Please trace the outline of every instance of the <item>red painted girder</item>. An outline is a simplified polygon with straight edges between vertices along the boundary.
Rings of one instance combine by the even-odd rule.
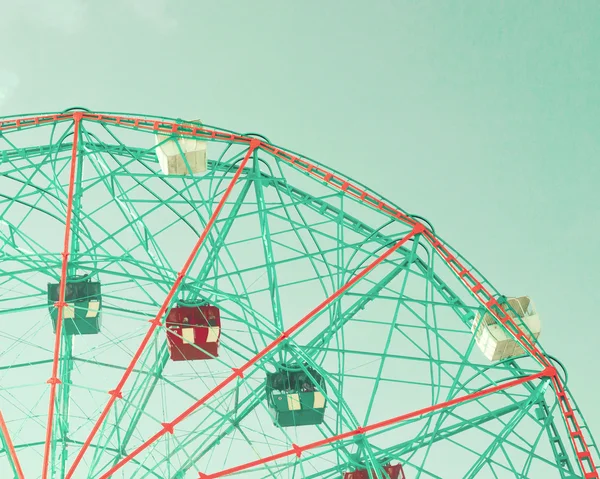
[[[431,231],[425,229],[425,236],[451,269],[493,317],[503,324],[520,345],[536,359],[543,367],[547,367],[550,363],[543,353],[529,339],[472,272],[466,269],[462,264]],[[365,204],[411,226],[418,224],[414,219],[379,198],[375,194],[355,185],[348,179],[287,151],[264,142],[258,142],[261,148],[303,172],[355,198]],[[82,115],[86,120],[128,128],[151,131],[166,134],[180,134],[193,137],[239,143],[248,143],[255,139],[233,133],[182,123],[129,116],[75,112]],[[585,479],[600,479],[583,432],[576,421],[571,438],[576,451],[582,472],[586,474]],[[0,131],[41,124],[50,124],[71,118],[75,113],[67,113],[5,120],[0,123]],[[552,384],[560,402],[568,399],[568,392],[561,389],[560,379]],[[572,428],[569,412],[561,407],[564,421],[571,432]],[[582,457],[589,458],[590,466],[593,472],[586,473],[589,468],[585,466]],[[576,438],[583,443],[583,451],[579,452]]]
[[[106,479],[168,432],[173,434],[175,427],[215,395],[238,377],[243,377],[243,373],[282,342],[293,335],[313,317],[343,294],[399,248],[414,236],[424,231],[423,225],[417,224],[408,234],[345,284],[278,337],[252,358],[239,368],[235,368],[229,376],[169,423],[164,423],[163,428],[125,457],[100,477],[100,479]]]
[[[545,355],[537,346],[522,330],[519,326],[475,275],[464,266],[461,262],[433,232],[427,229],[424,233],[426,239],[458,278],[496,320],[504,326],[521,346],[544,368],[551,367],[551,363]],[[414,224],[415,220],[366,191],[354,185],[348,180],[306,160],[267,144],[263,144],[261,148],[298,169],[357,199],[368,206],[376,209],[408,225]],[[565,423],[569,431],[571,441],[575,449],[576,455],[585,479],[600,479],[584,434],[570,405],[569,394],[562,386],[560,379],[557,374],[553,380],[553,386],[559,402]]]
[[[122,398],[122,390],[157,327],[161,326],[161,320],[169,306],[172,299],[185,275],[189,269],[204,241],[222,209],[232,190],[254,150],[259,146],[260,142],[251,138],[248,151],[236,171],[227,188],[182,268],[177,277],[155,318],[150,321],[151,325],[118,384],[114,390],[109,391],[110,398],[87,438],[78,453],[68,472],[64,479],[70,479],[73,475],[80,462],[117,398]]]
[[[47,382],[50,386],[50,394],[44,451],[42,466],[42,479],[46,479],[50,458],[50,449],[52,437],[53,423],[55,402],[57,385],[61,383],[58,377],[58,370],[62,331],[63,310],[66,305],[65,298],[65,292],[67,273],[68,260],[70,252],[70,235],[72,215],[75,180],[77,165],[77,148],[79,136],[79,128],[82,116],[80,112],[76,112],[71,115],[74,121],[74,132],[71,161],[67,202],[67,207],[63,247],[61,276],[59,288],[59,300],[55,305],[58,309],[55,336],[52,369],[52,373],[50,378]]]
[[[71,113],[57,114],[53,114],[30,117],[24,117],[7,119],[0,121],[0,131],[18,130],[22,128],[40,126],[48,124],[54,124],[59,122],[73,120],[76,115],[81,118],[81,112],[69,112]]]
[[[332,443],[377,430],[411,419],[443,409],[458,405],[462,403],[476,399],[543,377],[553,377],[555,373],[555,368],[550,367],[538,373],[525,377],[516,379],[457,398],[430,406],[382,421],[365,426],[302,446],[292,444],[292,448],[282,452],[217,472],[208,474],[199,472],[199,479],[214,479],[232,474],[273,461],[294,455],[300,457],[306,451],[322,447]]]
[[[521,346],[544,368],[551,367],[551,363],[545,355],[537,346],[524,332],[475,275],[465,267],[455,255],[430,230],[425,229],[424,236],[457,277],[497,321],[501,323]],[[374,208],[408,225],[414,224],[415,220],[404,213],[360,188],[355,186],[348,180],[306,160],[267,144],[263,144],[263,149],[310,175]],[[586,479],[600,479],[584,434],[570,405],[568,393],[562,386],[560,379],[557,374],[553,380],[554,389],[560,403],[564,421],[568,428],[580,467]]]
[[[559,376],[555,375],[552,379],[554,389],[557,393],[557,398],[563,415],[565,419],[568,431],[575,450],[576,455],[581,466],[584,475],[584,479],[598,479],[599,476],[590,450],[586,442],[575,412],[571,405],[570,399]]]
[[[551,367],[551,362],[524,333],[520,327],[492,295],[471,272],[467,270],[457,258],[427,229],[424,235],[433,247],[448,265],[455,274],[494,318],[504,326],[518,343],[538,361],[545,368]],[[571,405],[568,391],[564,389],[560,378],[557,373],[552,380],[552,384],[561,408],[562,417],[569,432],[571,442],[574,448],[576,457],[585,479],[600,479],[590,450],[585,436],[577,420],[576,414]]]
[[[223,141],[237,143],[249,143],[252,141],[257,141],[262,144],[259,140],[238,134],[191,124],[187,123],[179,123],[157,119],[105,114],[90,113],[84,112],[84,119],[89,121],[112,125],[139,130],[144,130],[165,135],[182,135],[195,137],[201,139]]]
[[[24,475],[19,461],[11,438],[5,421],[2,413],[0,410],[0,429],[3,435],[7,446],[8,452],[11,458],[16,470],[18,479],[24,479]]]

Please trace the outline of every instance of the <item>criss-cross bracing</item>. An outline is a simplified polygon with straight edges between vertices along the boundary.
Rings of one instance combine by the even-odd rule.
[[[2,346],[0,409],[9,412],[15,426],[13,446],[3,420],[4,453],[16,478],[28,475],[40,446],[42,478],[121,477],[217,478],[243,471],[250,477],[340,478],[348,471],[370,468],[385,478],[383,466],[390,461],[402,463],[407,477],[454,477],[541,476],[597,478],[598,449],[567,385],[561,363],[549,358],[498,291],[425,220],[405,212],[361,184],[255,134],[244,135],[179,120],[76,111],[0,119],[0,283],[3,287],[1,319],[10,320]],[[214,304],[221,312],[219,356],[201,355],[204,360],[171,362],[165,319],[174,307]],[[521,353],[494,363],[477,350],[472,324],[485,313],[522,349]],[[305,390],[286,391],[290,426],[275,414],[275,398],[265,385],[265,376],[289,368],[314,377]],[[206,171],[196,175],[180,174],[203,163],[185,147],[209,152]],[[159,166],[157,151],[168,143],[174,163]],[[324,412],[302,425],[298,410],[314,408]],[[58,284],[58,302],[48,302],[46,283]],[[47,414],[39,413],[42,391],[50,394]],[[45,391],[37,375],[50,366],[51,374]],[[64,233],[62,244],[53,240],[60,224]],[[16,451],[28,455],[22,471]],[[322,398],[306,406],[306,398]]]

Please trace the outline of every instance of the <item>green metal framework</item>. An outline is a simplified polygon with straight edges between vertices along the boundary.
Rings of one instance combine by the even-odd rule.
[[[215,478],[238,473],[247,478],[342,478],[346,472],[366,466],[385,478],[381,464],[401,462],[408,478],[598,478],[599,451],[567,385],[567,372],[512,320],[500,293],[462,256],[448,245],[423,218],[408,214],[368,188],[304,156],[276,146],[257,134],[240,134],[182,120],[71,109],[65,112],[0,118],[0,477],[87,478]],[[170,362],[163,319],[175,304],[196,304],[207,300],[221,310],[222,328],[219,357],[208,361]],[[300,364],[323,377],[317,388],[327,401],[322,423],[278,428],[273,417],[265,381],[283,364]],[[67,331],[65,281],[80,277],[102,284],[102,323],[99,333],[80,335]],[[195,138],[208,142],[208,172],[198,175],[172,176],[161,173],[156,156],[156,133],[174,138]],[[478,350],[471,330],[476,314],[486,311],[525,348],[524,356],[492,363]],[[58,301],[48,306],[48,283],[60,284]]]

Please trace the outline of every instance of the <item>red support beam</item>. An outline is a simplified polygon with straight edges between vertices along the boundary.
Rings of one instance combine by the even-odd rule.
[[[183,136],[242,144],[257,141],[252,138],[226,131],[201,126],[158,119],[83,112],[64,114],[53,114],[34,117],[10,118],[0,122],[0,132],[34,126],[54,124],[71,118],[77,115],[89,121],[126,128],[166,134],[179,134]],[[519,344],[545,369],[551,364],[543,352],[525,334],[475,275],[465,267],[446,245],[429,230],[425,230],[424,235],[432,246],[466,287],[497,321],[505,327]],[[373,192],[354,184],[354,182],[338,173],[333,173],[307,159],[267,143],[260,143],[261,148],[280,160],[335,189],[342,191],[366,206],[381,212],[410,226],[418,224],[413,218],[381,199]],[[561,406],[564,421],[570,433],[580,467],[586,479],[600,479],[583,432],[576,419],[575,411],[568,409],[569,402],[569,392],[564,389],[557,375],[553,387]]]
[[[13,464],[16,470],[17,476],[18,479],[24,479],[24,475],[19,461],[4,418],[2,413],[0,410],[0,429],[4,437],[7,446],[8,452],[11,458]]]
[[[217,472],[208,474],[199,472],[199,479],[214,479],[236,473],[283,458],[295,455],[299,457],[306,451],[319,448],[339,441],[394,425],[401,422],[454,406],[498,392],[543,377],[553,377],[556,372],[554,368],[550,367],[543,371],[526,377],[520,378],[491,387],[457,398],[417,410],[366,426],[301,446],[292,443],[292,448],[282,452]]]
[[[0,132],[14,130],[45,125],[51,125],[60,122],[68,121],[74,118],[74,113],[69,113],[55,114],[31,117],[8,118],[4,120],[0,121]],[[81,114],[81,112],[76,112],[75,114]]]
[[[525,334],[521,328],[477,277],[451,252],[450,248],[446,245],[429,230],[425,230],[424,236],[456,276],[484,307],[543,368],[552,367],[550,361],[534,342]],[[347,179],[337,174],[332,173],[320,166],[313,164],[308,160],[297,157],[274,146],[265,144],[263,149],[274,156],[320,181],[324,182],[334,189],[340,190],[371,208],[378,210],[408,225],[416,224],[414,219],[363,189],[354,185]],[[583,431],[578,423],[575,410],[571,410],[568,391],[563,389],[560,378],[556,376],[552,381],[554,390],[561,405],[561,411],[572,442],[577,460],[585,479],[600,479]]]
[[[73,202],[77,164],[79,132],[82,116],[82,112],[76,112],[71,115],[74,121],[74,133],[72,150],[68,192],[67,199],[67,208],[63,246],[61,276],[59,287],[59,300],[55,305],[58,309],[56,325],[52,370],[51,376],[46,383],[50,384],[50,393],[44,450],[42,466],[42,479],[46,479],[50,458],[55,403],[57,386],[61,383],[58,373],[59,359],[62,334],[63,312],[66,305],[65,298],[65,293],[68,261],[70,252],[71,223],[72,219]]]
[[[408,234],[365,268],[317,306],[252,358],[239,368],[235,368],[229,376],[169,423],[164,423],[163,428],[122,459],[115,465],[100,477],[100,479],[107,479],[127,463],[167,433],[173,434],[175,427],[229,384],[239,377],[243,377],[244,373],[266,355],[277,347],[280,343],[289,338],[307,323],[313,317],[342,295],[388,257],[414,236],[424,231],[424,225],[417,224]]]
[[[71,479],[84,455],[118,397],[122,399],[122,391],[125,384],[155,331],[161,324],[161,320],[169,306],[179,286],[192,264],[196,256],[229,196],[254,150],[260,146],[260,140],[250,139],[248,151],[241,162],[222,197],[210,218],[178,275],[162,305],[154,319],[150,321],[151,325],[118,384],[114,390],[109,391],[110,398],[85,441],[66,475],[64,479]]]
[[[591,452],[586,442],[580,425],[568,395],[559,376],[555,375],[552,379],[554,389],[556,392],[559,405],[562,413],[565,419],[568,432],[575,451],[576,456],[581,466],[584,475],[584,479],[598,479],[599,475],[592,457]]]
[[[88,121],[111,125],[138,130],[148,131],[165,135],[173,135],[173,134],[209,140],[223,141],[237,143],[248,143],[254,139],[246,136],[226,131],[209,128],[188,123],[177,123],[166,120],[158,120],[154,118],[145,118],[106,114],[100,114],[84,112],[84,118]]]

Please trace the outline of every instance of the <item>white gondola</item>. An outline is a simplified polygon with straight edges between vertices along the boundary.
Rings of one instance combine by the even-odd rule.
[[[476,343],[479,348],[488,359],[492,361],[497,361],[525,354],[525,352],[521,345],[515,340],[511,334],[507,331],[486,311],[482,319],[479,313],[476,316],[472,326],[472,331],[475,335]],[[534,338],[538,338],[541,331],[541,322],[533,303],[527,296],[516,298],[509,298],[508,302],[517,314],[516,316],[508,307],[504,308],[526,335],[533,339],[527,330],[528,328]]]
[[[173,139],[168,135],[156,134],[156,141],[157,146],[156,151],[160,167],[163,173],[167,175],[185,175],[201,173],[207,171],[207,142],[190,138],[183,138]],[[187,160],[189,167],[185,164]]]

